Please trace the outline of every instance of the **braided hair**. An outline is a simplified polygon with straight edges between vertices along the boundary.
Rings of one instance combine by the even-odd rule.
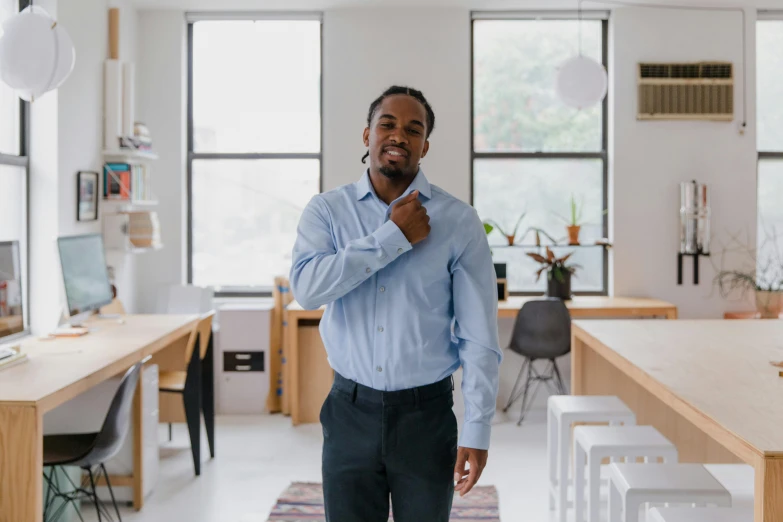
[[[373,101],[369,108],[367,120],[367,126],[370,127],[372,119],[382,103],[387,96],[398,95],[407,95],[412,97],[419,101],[425,108],[427,116],[426,138],[429,138],[435,125],[435,116],[432,108],[424,96],[421,91],[408,87],[395,85],[388,88],[383,94]],[[361,160],[363,164],[369,156],[369,151],[364,154]]]

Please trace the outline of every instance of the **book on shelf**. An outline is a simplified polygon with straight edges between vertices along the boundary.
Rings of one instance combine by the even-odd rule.
[[[144,164],[110,163],[104,164],[104,199],[112,200],[135,201],[148,201],[152,198],[149,167]]]

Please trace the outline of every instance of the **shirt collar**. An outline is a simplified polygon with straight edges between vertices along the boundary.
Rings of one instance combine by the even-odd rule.
[[[417,174],[413,181],[401,197],[406,196],[415,190],[418,190],[421,196],[427,199],[431,199],[431,185],[420,168]],[[375,194],[369,175],[369,169],[366,169],[359,181],[355,183],[356,191],[356,200],[363,200],[367,195]]]

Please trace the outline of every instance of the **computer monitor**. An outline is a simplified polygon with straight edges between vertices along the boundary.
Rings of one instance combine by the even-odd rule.
[[[19,241],[0,242],[0,343],[25,331],[25,324],[23,308],[23,290]]]
[[[58,238],[58,245],[69,313],[71,317],[95,310],[112,302],[113,296],[106,263],[102,238],[100,234],[84,235]]]

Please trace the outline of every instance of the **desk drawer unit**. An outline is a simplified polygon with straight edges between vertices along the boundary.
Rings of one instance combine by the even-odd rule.
[[[223,305],[218,308],[218,330],[215,356],[216,380],[216,407],[219,414],[253,414],[266,412],[266,400],[270,386],[270,378],[268,364],[272,305],[268,304],[244,303]]]
[[[223,352],[223,372],[265,372],[265,352],[261,351],[255,352]]]

